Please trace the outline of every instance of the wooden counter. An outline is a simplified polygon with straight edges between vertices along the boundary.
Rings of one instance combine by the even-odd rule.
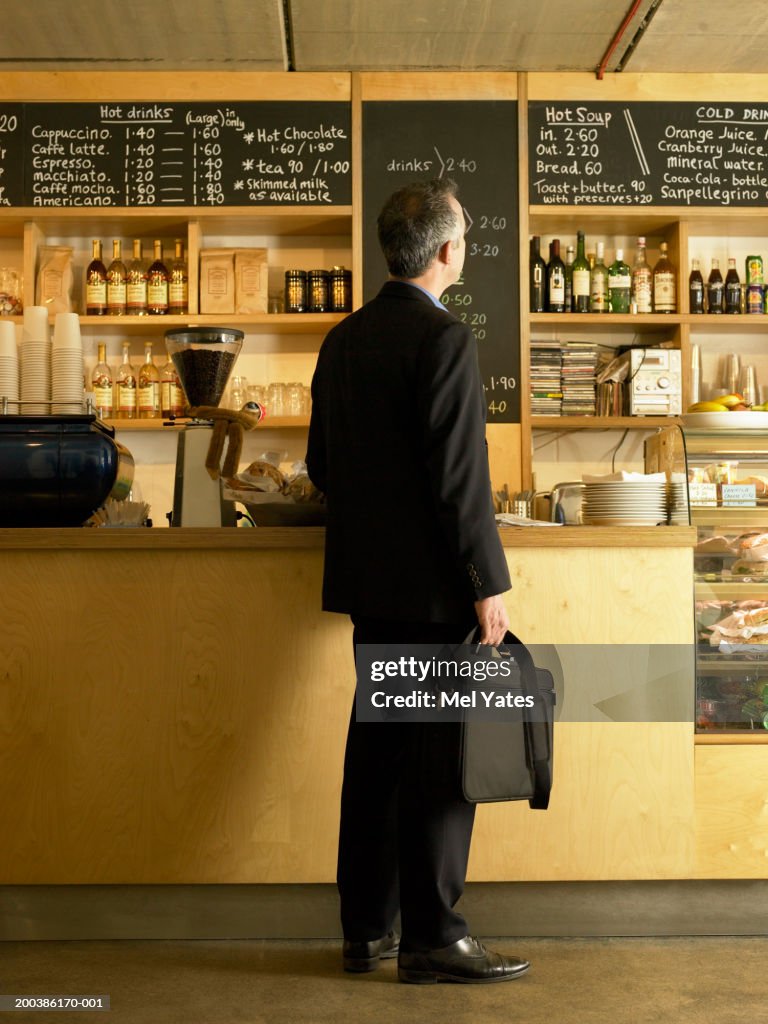
[[[83,883],[330,882],[334,877],[343,744],[354,682],[349,619],[321,612],[322,530],[101,530],[0,530],[0,591],[3,597],[0,633],[0,798],[6,824],[0,855],[2,883]],[[474,880],[612,879],[693,877],[693,739],[691,723],[557,723],[556,780],[551,809],[543,814],[518,804],[480,807],[469,873]],[[506,599],[514,630],[535,643],[689,643],[692,635],[692,530],[671,528],[619,531],[597,528],[527,528],[502,530],[514,584]]]
[[[287,548],[324,548],[324,527],[301,527],[297,528],[220,528],[144,529],[134,528],[62,529],[0,529],[0,549],[59,550],[108,550],[131,549],[177,550],[181,549],[240,550]],[[632,530],[604,527],[506,527],[499,530],[504,548],[596,547],[607,548],[642,547],[661,548],[693,547],[696,542],[695,530],[690,527],[640,527]]]

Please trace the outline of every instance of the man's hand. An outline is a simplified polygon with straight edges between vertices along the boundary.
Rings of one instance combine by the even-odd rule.
[[[509,621],[502,595],[497,595],[475,602],[475,608],[481,632],[480,640],[481,644],[496,646],[501,643],[509,627]]]

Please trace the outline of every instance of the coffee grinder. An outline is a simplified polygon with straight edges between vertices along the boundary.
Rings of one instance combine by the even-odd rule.
[[[166,349],[173,362],[190,408],[218,407],[245,337],[242,331],[232,328],[206,327],[188,327],[165,332]],[[213,479],[205,466],[215,423],[210,419],[192,418],[179,433],[178,442],[172,520],[172,527],[205,527],[236,526],[235,503],[222,499],[221,479]]]

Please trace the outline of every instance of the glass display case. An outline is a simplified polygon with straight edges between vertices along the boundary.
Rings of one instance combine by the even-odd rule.
[[[768,740],[768,427],[762,422],[754,427],[682,426],[682,437],[688,483],[691,522],[697,529],[697,543],[694,554],[696,653],[696,729],[698,733],[756,731]],[[728,420],[729,414],[715,414],[718,420]],[[752,414],[763,419],[767,414]]]

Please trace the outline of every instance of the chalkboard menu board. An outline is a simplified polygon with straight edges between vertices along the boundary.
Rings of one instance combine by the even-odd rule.
[[[472,328],[478,343],[479,361],[487,397],[489,422],[520,422],[519,380],[520,376],[518,249],[517,103],[513,101],[450,101],[370,101],[363,103],[363,143],[364,293],[367,301],[377,293],[388,274],[377,240],[376,219],[385,199],[402,184],[446,175],[456,181],[468,228],[464,269],[461,281],[446,291],[442,300],[448,310]]]
[[[768,105],[661,102],[530,101],[529,106],[529,200],[531,204],[742,207],[768,205]]]
[[[0,104],[0,206],[111,206],[126,207],[304,205],[349,204],[351,200],[350,106],[343,102],[308,102],[268,101],[227,103],[153,103],[141,102]]]

